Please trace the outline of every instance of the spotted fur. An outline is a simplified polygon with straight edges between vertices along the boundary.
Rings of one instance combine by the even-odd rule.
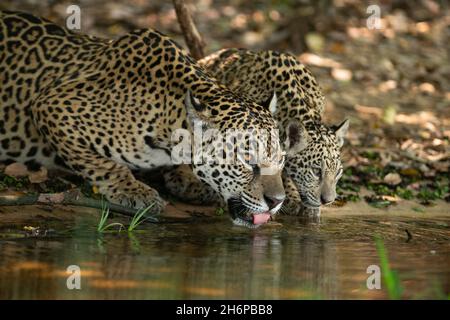
[[[308,69],[293,56],[289,54],[267,51],[258,52],[242,49],[225,49],[212,54],[199,62],[209,73],[235,92],[243,94],[270,109],[278,123],[282,140],[285,144],[288,154],[286,161],[284,180],[287,197],[283,212],[296,214],[306,207],[307,212],[317,213],[321,204],[327,204],[333,202],[336,196],[336,184],[342,174],[342,165],[340,157],[340,151],[348,126],[348,120],[339,125],[330,127],[323,124],[321,119],[324,109],[325,99],[317,82]],[[268,102],[273,93],[277,93],[277,104],[270,106]],[[195,191],[197,195],[201,195],[200,186]]]
[[[64,166],[90,181],[112,202],[137,208],[153,204],[152,211],[160,212],[165,204],[156,191],[133,177],[130,169],[145,169],[171,165],[172,133],[181,128],[192,130],[193,121],[200,120],[207,126],[222,131],[229,128],[242,129],[253,128],[256,133],[276,128],[276,124],[268,111],[261,106],[230,91],[208,75],[188,54],[167,36],[150,29],[136,31],[125,35],[116,40],[104,40],[72,32],[43,19],[21,12],[0,12],[0,161],[21,162],[29,165],[37,163],[50,168]],[[239,202],[238,208],[232,212],[234,218],[272,209],[265,199],[268,195],[284,197],[280,171],[274,174],[269,184],[242,163],[224,164],[202,164],[192,165],[195,175],[223,197],[225,201]],[[258,207],[251,210],[245,205],[243,198],[252,200]],[[203,141],[207,146],[211,141]]]

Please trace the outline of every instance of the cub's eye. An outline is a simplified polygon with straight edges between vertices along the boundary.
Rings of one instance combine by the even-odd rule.
[[[315,176],[320,177],[321,177],[322,173],[322,172],[321,168],[313,168],[313,172]]]
[[[253,175],[256,176],[260,175],[261,170],[259,166],[257,165],[252,165]]]

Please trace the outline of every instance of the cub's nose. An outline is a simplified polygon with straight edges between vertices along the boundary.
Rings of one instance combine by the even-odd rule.
[[[278,197],[264,195],[264,199],[266,202],[270,210],[274,208],[284,201],[285,197],[284,195],[282,196],[276,196]]]
[[[325,205],[332,203],[334,201],[334,197],[331,197],[322,195],[321,198],[321,202],[324,206]]]

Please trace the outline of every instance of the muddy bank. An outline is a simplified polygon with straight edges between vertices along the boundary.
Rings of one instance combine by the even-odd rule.
[[[394,204],[384,208],[375,208],[366,202],[362,201],[354,202],[348,202],[342,205],[338,202],[333,205],[322,207],[321,217],[371,216],[400,216],[414,218],[450,217],[450,206],[447,201],[438,200],[427,206],[422,205],[416,201],[412,200],[397,199]],[[50,205],[36,204],[34,205],[4,206],[0,206],[0,224],[19,222],[22,220],[34,220],[37,224],[41,218],[50,218],[63,221],[68,220],[72,220],[79,216],[85,216],[100,217],[100,209],[69,205]],[[181,222],[189,222],[209,218],[221,219],[226,220],[229,215],[223,210],[214,206],[207,206],[187,204],[177,201],[172,201],[167,208],[158,218],[160,223]],[[2,192],[2,198],[7,194],[15,195],[15,192]],[[124,219],[128,219],[118,213],[113,216]],[[299,215],[297,219],[309,219]],[[276,220],[284,219],[279,214]]]

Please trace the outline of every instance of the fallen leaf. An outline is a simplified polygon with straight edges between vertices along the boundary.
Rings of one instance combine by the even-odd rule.
[[[384,182],[390,185],[396,185],[400,184],[402,180],[399,174],[397,173],[390,173],[386,175],[383,180],[384,180]]]
[[[430,93],[434,93],[435,91],[435,87],[430,83],[423,83],[419,85],[419,90],[422,92]]]
[[[352,78],[352,73],[350,70],[341,68],[333,68],[331,72],[331,76],[332,75],[334,79],[341,81],[350,81]]]
[[[28,171],[26,166],[24,164],[18,163],[12,163],[6,167],[4,173],[9,176],[16,177],[23,177],[28,175]]]
[[[340,63],[332,59],[328,58],[324,58],[315,54],[311,53],[303,53],[303,54],[299,56],[299,60],[303,63],[309,65],[311,65],[326,68],[337,68],[342,67]]]
[[[396,201],[397,203],[400,199],[400,198],[396,196],[383,195],[382,194],[381,199],[384,200],[395,203]]]
[[[425,171],[424,174],[424,176],[428,178],[432,178],[436,176],[436,171],[434,170],[428,170],[430,171]]]
[[[414,177],[415,176],[419,176],[420,174],[420,173],[417,169],[413,168],[405,168],[407,169],[402,169],[400,172],[401,175]]]
[[[432,165],[437,171],[442,172],[446,172],[450,171],[450,168],[449,163],[441,162],[436,162],[432,163]]]
[[[414,182],[416,183],[413,183],[407,186],[407,189],[411,190],[415,190],[416,191],[420,189],[420,183],[418,182]]]

